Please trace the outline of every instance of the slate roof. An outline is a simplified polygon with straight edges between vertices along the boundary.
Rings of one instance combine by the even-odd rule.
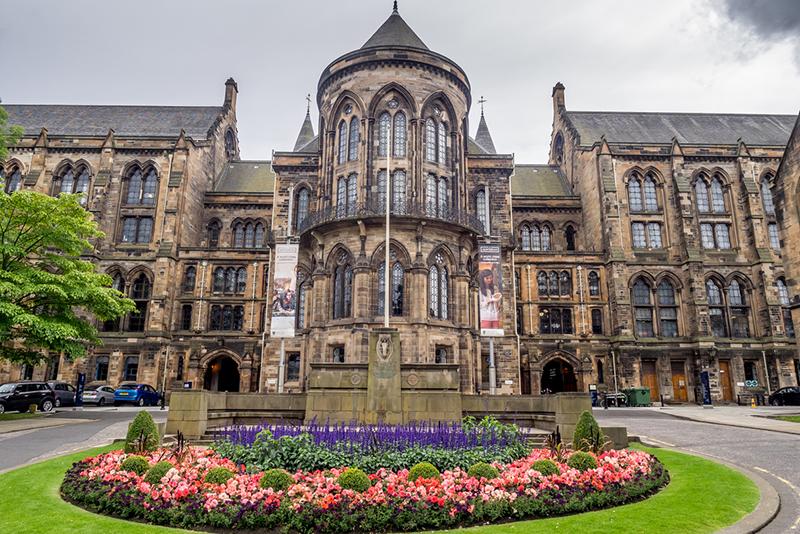
[[[429,49],[420,38],[410,27],[399,14],[396,8],[391,15],[367,41],[361,48],[362,50],[370,48],[385,47],[395,47],[399,46],[419,49],[429,51]]]
[[[310,112],[307,112],[302,126],[295,143],[293,151],[297,152],[314,140],[315,136],[310,116]]]
[[[217,182],[214,192],[219,193],[273,193],[275,175],[271,167],[271,161],[267,160],[257,161],[239,161],[230,161],[222,172]]]
[[[529,164],[517,164],[514,169],[514,173],[511,178],[511,192],[512,196],[559,197],[575,197],[557,166]]]
[[[774,146],[785,146],[791,133],[796,116],[789,115],[706,114],[702,113],[666,113],[566,111],[567,118],[579,133],[581,145],[589,145],[598,142],[603,134],[609,143],[671,144],[674,137],[679,143],[703,145],[736,145],[740,137],[747,145]]]
[[[482,112],[479,124],[475,139],[476,143],[482,147],[488,154],[495,154],[497,153],[490,133],[486,121]]]
[[[467,153],[470,154],[481,155],[490,154],[487,150],[477,143],[475,139],[471,137],[468,137],[467,144]]]
[[[105,136],[111,128],[115,131],[115,135],[125,137],[179,137],[181,129],[185,130],[186,136],[196,139],[206,139],[209,130],[223,112],[222,106],[197,107],[171,106],[39,105],[25,105],[3,104],[4,109],[9,113],[9,124],[22,126],[26,135],[38,135],[42,127],[47,128],[49,136]]]

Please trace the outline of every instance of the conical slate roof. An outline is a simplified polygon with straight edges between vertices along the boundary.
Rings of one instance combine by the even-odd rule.
[[[404,47],[415,48],[429,51],[429,49],[419,37],[400,16],[395,2],[395,7],[391,15],[384,23],[361,48],[362,49],[381,47]]]
[[[482,111],[478,128],[475,139],[476,143],[482,147],[487,152],[491,154],[497,154],[496,150]]]
[[[304,121],[295,143],[294,148],[295,152],[299,151],[313,140],[315,136],[310,114],[308,110]]]

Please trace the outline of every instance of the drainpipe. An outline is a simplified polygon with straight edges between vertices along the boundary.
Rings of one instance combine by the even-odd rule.
[[[614,381],[615,394],[619,393],[618,392],[618,383],[617,372],[616,363],[615,352],[612,348],[611,352]]]
[[[766,356],[766,351],[762,350],[762,356],[765,368],[765,379],[767,391],[767,395],[771,395],[771,391],[768,366]]]

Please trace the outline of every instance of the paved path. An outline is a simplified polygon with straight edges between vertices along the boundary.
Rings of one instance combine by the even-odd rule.
[[[22,430],[0,434],[0,472],[29,463],[58,455],[106,444],[116,439],[125,437],[128,425],[141,408],[119,407],[121,408],[88,408],[82,411],[72,411],[69,407],[52,416],[46,416],[48,421],[63,423],[58,426],[35,427],[38,421],[20,420],[29,422],[28,428]],[[157,422],[165,421],[167,412],[154,408],[146,408]]]
[[[725,460],[733,464],[754,470],[768,481],[779,493],[781,500],[781,509],[775,519],[762,532],[773,534],[786,533],[800,533],[800,462],[797,455],[800,450],[800,435],[772,431],[760,428],[746,428],[701,422],[679,419],[670,415],[694,416],[695,407],[675,407],[664,410],[648,408],[595,409],[594,413],[601,425],[626,426],[630,435],[637,435],[645,441],[658,445],[674,447]],[[742,424],[750,422],[750,412],[740,412],[736,421]],[[726,411],[726,417],[734,417],[737,413]],[[730,408],[741,410],[746,408]]]
[[[800,424],[772,418],[775,416],[786,415],[800,415],[800,406],[774,407],[761,407],[753,408],[737,406],[716,406],[710,408],[694,405],[678,406],[655,407],[647,409],[678,417],[695,421],[747,428],[752,428],[800,435]]]

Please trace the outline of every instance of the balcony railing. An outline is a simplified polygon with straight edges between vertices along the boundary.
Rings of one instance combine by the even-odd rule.
[[[402,217],[438,220],[465,227],[479,234],[484,234],[483,224],[477,216],[469,212],[446,206],[400,201],[392,203],[390,214],[395,217]],[[349,206],[333,205],[318,211],[309,213],[298,225],[297,231],[300,235],[313,228],[332,222],[385,216],[385,201],[372,200],[362,203],[358,203]]]

